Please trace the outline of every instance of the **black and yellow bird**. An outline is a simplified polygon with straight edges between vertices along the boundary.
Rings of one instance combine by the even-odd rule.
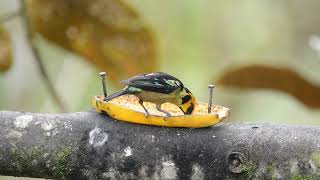
[[[170,113],[162,109],[161,110],[161,105],[166,102],[174,104],[178,106],[182,110],[184,114],[192,114],[195,106],[196,100],[192,93],[186,88],[180,80],[168,74],[161,72],[154,73],[146,73],[138,75],[126,80],[122,81],[123,84],[127,85],[124,89],[109,96],[104,100],[108,101],[122,95],[129,94],[133,94],[139,98],[139,103],[145,111],[146,115],[150,115],[148,111],[143,104],[144,101],[151,102],[156,104],[156,109],[161,112],[165,113],[167,116],[171,116]]]

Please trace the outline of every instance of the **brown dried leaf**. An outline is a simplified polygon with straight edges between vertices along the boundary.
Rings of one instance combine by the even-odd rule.
[[[9,69],[11,67],[12,63],[12,52],[10,39],[9,34],[6,30],[1,27],[3,26],[0,26],[0,71],[5,71]]]
[[[151,32],[143,23],[132,9],[120,0],[27,0],[28,13],[34,30],[38,32],[47,39],[65,48],[83,56],[90,62],[97,66],[100,69],[106,71],[114,81],[118,81],[132,75],[143,72],[154,71],[156,66],[155,56],[155,44]]]
[[[286,68],[279,68],[267,66],[259,65],[252,65],[228,71],[223,74],[218,81],[218,84],[229,87],[236,87],[246,89],[271,89],[281,91],[287,93],[291,95],[303,103],[307,106],[311,108],[320,108],[320,87],[313,84],[304,79],[301,75],[290,69]]]

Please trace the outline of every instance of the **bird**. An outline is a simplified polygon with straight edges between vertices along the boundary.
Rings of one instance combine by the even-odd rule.
[[[165,110],[161,109],[161,105],[166,102],[177,105],[185,115],[190,115],[194,110],[196,104],[196,100],[194,96],[183,84],[180,80],[173,76],[163,72],[156,72],[152,73],[145,73],[134,76],[126,80],[120,82],[127,86],[119,91],[106,97],[104,101],[109,101],[113,99],[126,94],[130,94],[135,95],[139,100],[139,104],[143,107],[146,116],[151,115],[142,102],[150,102],[156,104],[156,109],[160,112],[164,113],[168,118],[172,115]]]

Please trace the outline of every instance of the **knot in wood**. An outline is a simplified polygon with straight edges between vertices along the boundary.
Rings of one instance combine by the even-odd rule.
[[[243,165],[245,164],[246,160],[245,156],[241,153],[239,152],[234,152],[230,153],[228,158],[229,168],[230,172],[237,174],[242,173],[243,171]]]

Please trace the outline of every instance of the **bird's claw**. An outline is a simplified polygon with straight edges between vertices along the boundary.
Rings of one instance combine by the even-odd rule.
[[[150,116],[150,113],[148,112],[146,112],[144,113],[145,117],[146,117]]]
[[[172,116],[170,115],[172,114],[166,113],[164,114],[166,114],[164,118],[164,121],[168,120],[166,119]]]

